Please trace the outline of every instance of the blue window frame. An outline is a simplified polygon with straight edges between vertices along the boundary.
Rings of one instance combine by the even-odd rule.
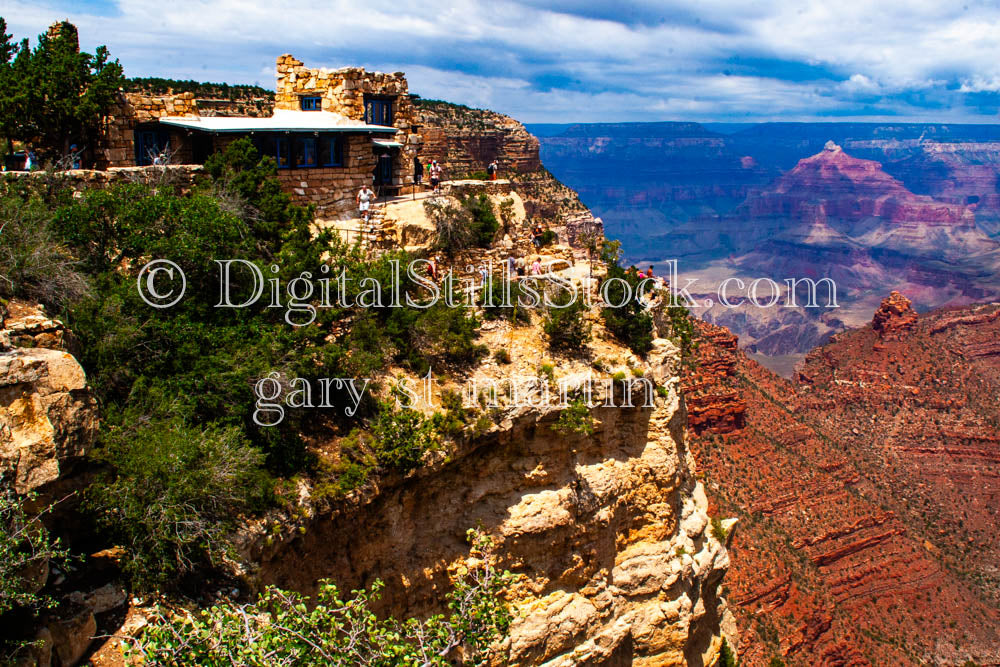
[[[154,159],[162,152],[168,148],[169,142],[169,137],[166,131],[159,128],[139,128],[135,130],[135,140],[136,164],[139,166],[147,166],[153,164]]]
[[[320,96],[304,96],[300,98],[300,108],[304,111],[320,111],[322,108]]]
[[[320,139],[320,158],[322,166],[338,167],[344,165],[343,156],[343,144],[342,137],[334,135],[323,135]]]
[[[317,166],[317,141],[315,137],[306,137],[300,136],[295,138],[295,153],[294,162],[296,168],[304,168]]]
[[[365,119],[367,123],[377,125],[388,126],[392,125],[392,100],[371,98],[365,100]]]
[[[271,134],[260,134],[255,136],[255,141],[261,154],[273,157],[279,169],[286,169],[291,167],[290,152],[290,143],[287,137],[279,135]]]

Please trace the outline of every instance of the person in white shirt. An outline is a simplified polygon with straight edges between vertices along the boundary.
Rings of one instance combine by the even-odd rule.
[[[373,191],[369,185],[365,184],[358,193],[356,197],[358,207],[362,217],[366,223],[369,221],[371,204],[375,196]]]

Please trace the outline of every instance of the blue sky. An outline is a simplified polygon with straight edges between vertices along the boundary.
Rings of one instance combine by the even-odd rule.
[[[1000,7],[997,2],[807,0],[771,3],[716,0],[607,3],[527,0],[508,2],[383,1],[189,0],[103,0],[92,2],[0,0],[0,13],[16,37],[34,37],[53,21],[67,18],[79,26],[84,49],[105,43],[131,76],[157,76],[273,86],[275,56],[288,51],[311,66],[361,65],[370,69],[407,72],[411,92],[511,114],[523,122],[846,120],[997,122],[1000,105]]]

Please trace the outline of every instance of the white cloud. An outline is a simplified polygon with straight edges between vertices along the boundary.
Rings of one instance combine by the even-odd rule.
[[[815,115],[861,113],[955,120],[977,117],[963,103],[963,94],[1000,89],[1000,9],[989,2],[950,5],[930,0],[839,1],[811,0],[753,4],[728,0],[641,0],[611,5],[561,0],[546,2],[499,0],[417,1],[405,4],[383,0],[290,1],[195,0],[168,6],[160,0],[117,0],[117,11],[102,14],[86,3],[6,0],[3,13],[16,36],[39,34],[52,21],[66,17],[78,24],[86,49],[104,42],[132,76],[167,76],[272,86],[274,56],[289,51],[312,65],[340,66],[350,64],[407,71],[414,92],[492,108],[532,121],[770,118],[807,118]],[[859,100],[878,100],[879,109],[859,108]]]

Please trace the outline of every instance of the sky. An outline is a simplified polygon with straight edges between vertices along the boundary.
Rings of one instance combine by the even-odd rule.
[[[68,19],[78,26],[84,50],[103,44],[122,62],[127,76],[157,76],[215,82],[254,83],[273,89],[275,56],[290,52],[311,67],[358,65],[379,71],[405,71],[413,94],[504,112],[528,123],[608,122],[681,120],[736,122],[828,120],[858,120],[995,123],[1000,107],[1000,2],[928,0],[806,0],[777,2],[720,0],[597,3],[568,0],[410,1],[206,0],[101,0],[92,2],[0,0],[0,12],[14,36],[33,39],[55,20]]]

